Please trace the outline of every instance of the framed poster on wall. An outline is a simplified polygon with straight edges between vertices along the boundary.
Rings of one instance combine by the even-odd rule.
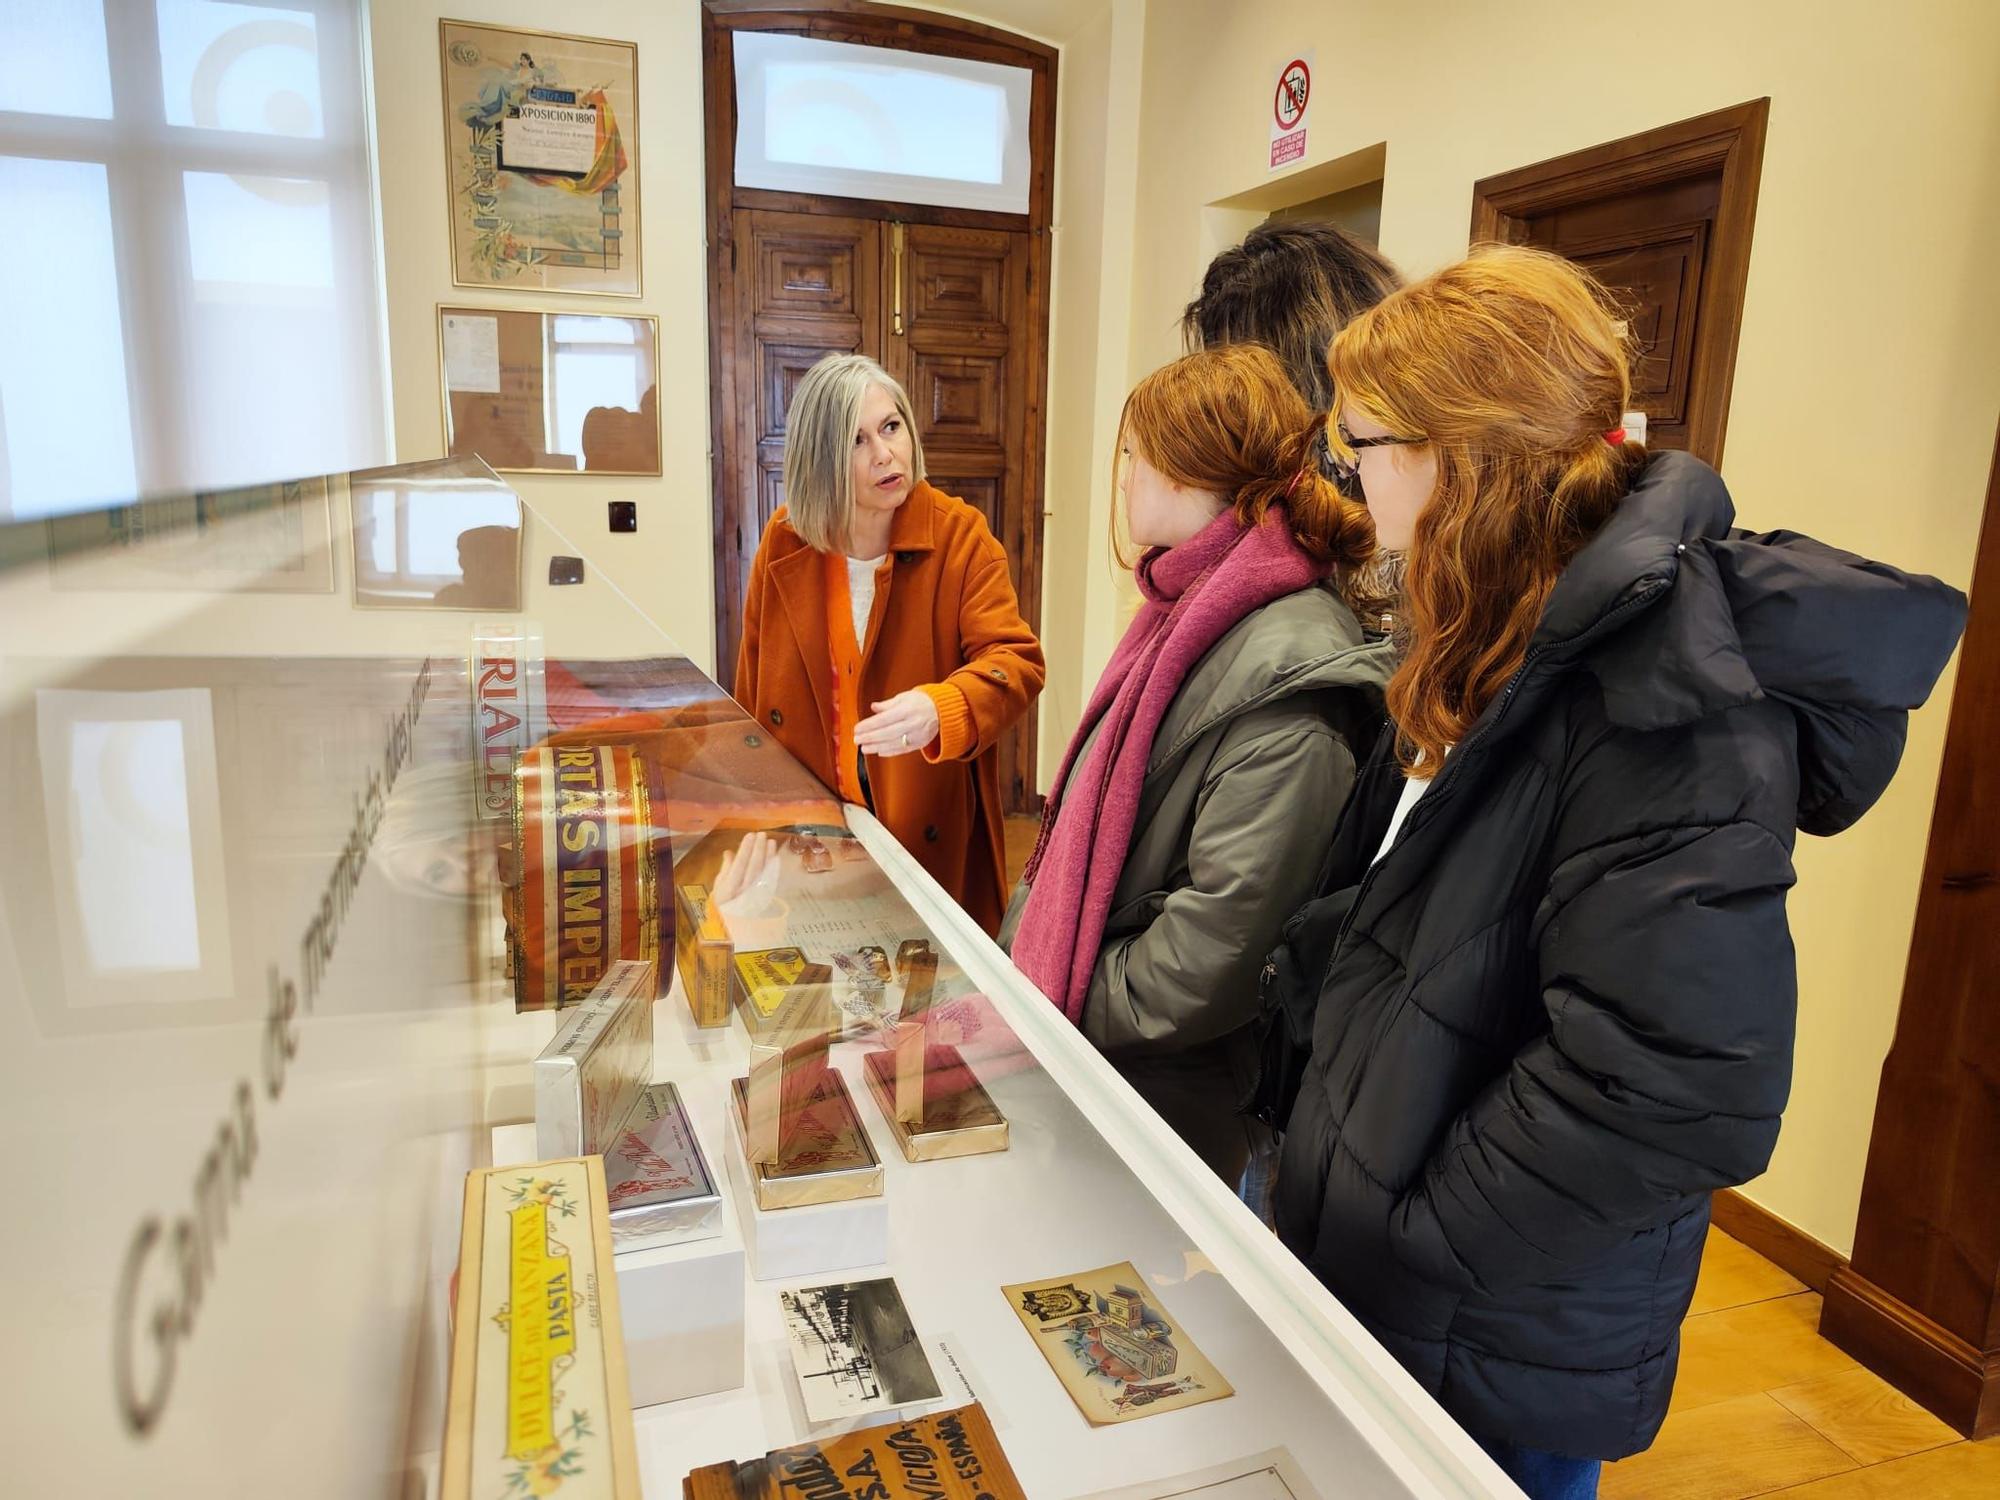
[[[495,471],[659,476],[662,472],[658,406],[658,324],[651,315],[603,315],[565,311],[440,305],[437,311],[445,449],[452,457],[478,457]]]
[[[454,284],[638,297],[641,291],[636,45],[626,43],[446,20],[439,21]]]

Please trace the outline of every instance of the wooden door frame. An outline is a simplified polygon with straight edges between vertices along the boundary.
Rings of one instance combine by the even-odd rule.
[[[2000,787],[1990,767],[1992,740],[2000,731],[2000,433],[1996,438],[1971,588],[1972,605],[1961,654],[1898,1018],[1876,1100],[1853,1257],[1832,1275],[1820,1332],[1966,1435],[1978,1439],[2000,1433],[2000,1119],[1991,1091],[2000,1075],[2000,1034],[1991,1021],[1991,977],[2000,971]]]
[[[1692,397],[1688,417],[1689,451],[1715,467],[1720,467],[1744,300],[1770,101],[1765,97],[1480,180],[1475,184],[1471,223],[1471,241],[1523,242],[1527,219],[1566,206],[1721,170],[1721,193],[1700,305],[1696,312]],[[1711,336],[1718,326],[1732,330],[1726,339]]]
[[[722,660],[742,601],[734,595],[734,559],[741,552],[731,534],[730,486],[741,479],[733,425],[735,295],[733,211],[737,208],[829,213],[1030,234],[1028,307],[1037,355],[1027,372],[1027,405],[1021,457],[1026,553],[1020,560],[1020,604],[1024,616],[1040,632],[1044,503],[1057,50],[981,23],[867,0],[703,0],[703,64],[708,263],[712,553],[718,679],[733,672],[734,662]],[[736,31],[776,32],[1024,67],[1031,72],[1029,209],[1025,215],[876,200],[830,198],[733,186],[736,122],[732,41]],[[1021,768],[1030,805],[1035,798],[1036,739],[1031,708]]]

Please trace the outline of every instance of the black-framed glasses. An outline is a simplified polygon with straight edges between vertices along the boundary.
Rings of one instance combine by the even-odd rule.
[[[1341,426],[1338,430],[1343,445],[1357,454],[1357,459],[1351,462],[1340,459],[1332,452],[1326,429],[1322,428],[1319,439],[1321,468],[1342,497],[1352,501],[1365,501],[1365,495],[1358,473],[1358,452],[1367,448],[1384,446],[1419,445],[1428,442],[1427,438],[1387,435],[1370,438],[1353,438]]]

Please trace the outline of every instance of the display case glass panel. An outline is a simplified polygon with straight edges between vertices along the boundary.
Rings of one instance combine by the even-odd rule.
[[[1162,1495],[1245,1476],[1243,1493],[1344,1498],[1507,1496],[1494,1466],[1138,1098],[865,809],[843,805],[608,582],[578,547],[474,459],[174,498],[0,530],[0,1107],[16,1150],[1,1270],[21,1292],[11,1322],[21,1371],[0,1421],[20,1493],[423,1495],[437,1492],[466,1173],[532,1161],[538,1088],[588,1090],[609,1078],[625,1119],[608,1145],[587,1095],[564,1103],[585,1147],[602,1146],[643,1493],[672,1497],[695,1468],[975,1402],[1029,1496]],[[505,1494],[591,1494],[557,1447],[509,1455]],[[584,583],[541,584],[551,555],[585,557]],[[617,1003],[639,996],[651,1065],[631,1076],[641,1032]],[[564,1029],[579,1002],[604,1008],[599,1030]]]

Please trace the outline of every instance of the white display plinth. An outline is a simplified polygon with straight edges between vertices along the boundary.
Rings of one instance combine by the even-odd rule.
[[[614,1256],[632,1403],[635,1409],[736,1388],[744,1385],[745,1248],[743,1238],[725,1210],[718,1237],[619,1252]],[[495,1127],[492,1133],[494,1166],[535,1160],[535,1127],[532,1121]]]
[[[762,1210],[756,1206],[741,1128],[734,1110],[728,1111],[727,1169],[754,1280],[797,1280],[841,1269],[883,1265],[888,1256],[888,1211],[886,1194],[843,1202]]]

